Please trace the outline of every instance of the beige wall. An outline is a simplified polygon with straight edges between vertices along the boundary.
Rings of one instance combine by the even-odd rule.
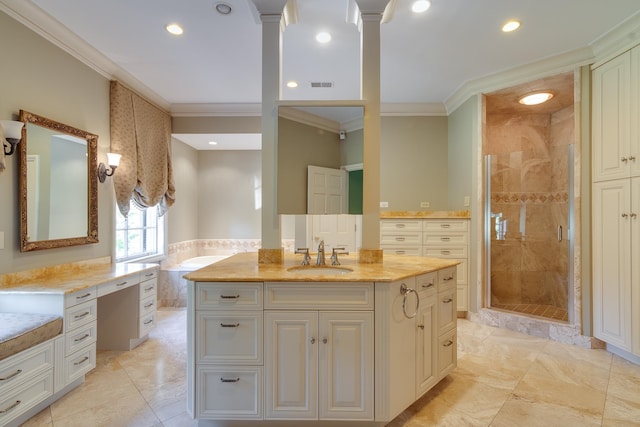
[[[167,234],[167,240],[168,244],[191,240],[199,239],[198,228],[198,212],[197,208],[199,200],[198,161],[198,151],[183,142],[173,139],[172,142],[172,160],[175,188],[176,186],[176,199],[174,204],[169,211],[167,215],[168,223]]]
[[[469,205],[465,206],[465,197],[471,196],[472,184],[473,180],[472,175],[473,153],[474,129],[475,118],[477,113],[476,102],[476,97],[472,97],[455,111],[448,118],[448,208],[451,210],[465,210],[470,209]]]
[[[381,177],[380,200],[389,202],[389,207],[380,210],[448,210],[448,175],[447,171],[448,143],[447,117],[382,117],[381,128]],[[431,203],[429,208],[420,208],[422,201]]]
[[[198,203],[191,206],[198,210],[198,238],[205,239],[223,239],[227,238],[246,239],[259,239],[261,235],[261,211],[256,205],[255,193],[261,193],[261,152],[253,150],[224,151],[218,150],[198,151],[197,175],[198,179]]]
[[[99,161],[105,161],[110,139],[109,130],[109,81],[102,76],[6,15],[0,11],[0,48],[5,59],[0,68],[0,118],[17,120],[20,108],[98,135]],[[98,195],[99,243],[74,247],[21,253],[19,249],[18,156],[7,157],[7,168],[0,176],[0,231],[4,233],[4,249],[0,249],[0,274],[111,255],[113,246],[113,188],[111,178],[104,184],[98,184]]]

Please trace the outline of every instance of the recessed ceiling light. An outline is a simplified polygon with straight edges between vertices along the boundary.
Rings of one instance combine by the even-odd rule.
[[[294,88],[298,87],[298,83],[295,81],[288,81],[286,84],[287,87],[290,88]]]
[[[207,144],[214,146],[218,144],[216,141],[209,141],[209,143]]]
[[[510,32],[514,31],[520,27],[521,26],[521,22],[517,20],[509,20],[503,25],[502,30],[504,32]]]
[[[227,15],[231,13],[232,12],[232,8],[229,4],[225,3],[217,3],[215,6],[216,11],[221,14],[223,15]]]
[[[424,12],[429,9],[431,4],[429,0],[417,0],[412,4],[412,8],[411,8],[414,13],[420,13]]]
[[[182,35],[184,31],[183,30],[181,26],[175,23],[171,23],[173,24],[169,24],[165,27],[168,32],[174,35]]]
[[[331,36],[329,33],[325,32],[321,32],[316,35],[316,40],[320,43],[327,43],[331,40]]]
[[[554,95],[550,92],[539,92],[530,94],[524,96],[519,99],[519,103],[526,105],[535,105],[543,103],[551,99]]]

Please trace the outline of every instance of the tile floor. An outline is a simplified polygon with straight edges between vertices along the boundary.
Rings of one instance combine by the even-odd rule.
[[[589,350],[459,319],[458,368],[431,391],[391,422],[387,427],[458,426],[524,427],[529,426],[555,427],[590,426],[640,426],[640,367],[602,350]],[[98,367],[87,376],[85,383],[28,421],[24,426],[83,427],[172,427],[197,425],[185,412],[185,314],[185,310],[160,310],[158,325],[147,342],[131,352],[98,352]]]

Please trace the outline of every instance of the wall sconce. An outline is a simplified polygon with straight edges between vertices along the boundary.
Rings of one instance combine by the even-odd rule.
[[[7,143],[9,144],[8,149],[3,140],[4,155],[12,155],[15,151],[16,145],[20,142],[22,135],[22,130],[24,123],[20,121],[0,120],[0,125]]]
[[[99,163],[98,170],[98,177],[100,182],[103,183],[105,182],[107,176],[112,176],[115,170],[118,166],[120,161],[121,155],[114,153],[107,153],[107,160],[110,167],[109,170],[103,162]]]

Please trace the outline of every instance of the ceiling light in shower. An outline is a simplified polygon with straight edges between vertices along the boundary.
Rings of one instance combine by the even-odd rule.
[[[509,20],[503,25],[502,30],[504,32],[511,32],[516,30],[521,26],[521,22],[517,20]]]
[[[519,99],[519,103],[525,105],[537,105],[545,102],[551,99],[554,95],[550,92],[538,92],[530,94],[524,96]]]
[[[221,14],[223,15],[227,15],[231,13],[232,12],[232,8],[229,4],[220,2],[222,3],[217,3],[215,6],[216,11]]]
[[[169,24],[165,27],[167,31],[171,34],[176,35],[182,35],[184,31],[183,32],[183,28],[180,25],[175,23],[170,23],[172,24]]]

